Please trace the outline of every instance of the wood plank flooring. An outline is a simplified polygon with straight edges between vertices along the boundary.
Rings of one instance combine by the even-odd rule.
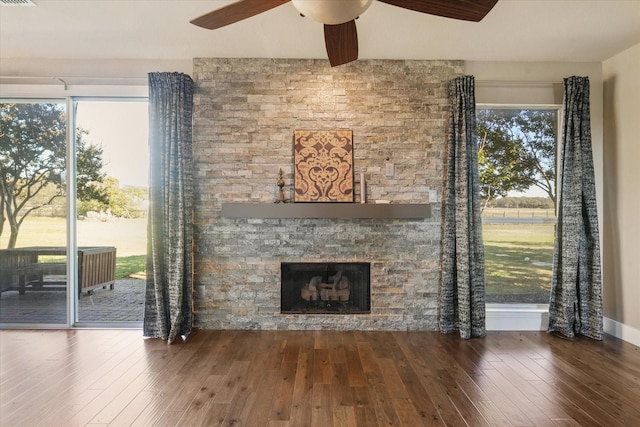
[[[194,331],[187,341],[169,345],[160,340],[142,339],[140,331],[125,330],[0,331],[0,426],[264,426],[268,427],[331,426],[595,426],[640,426],[640,348],[609,336],[601,343],[587,339],[567,341],[542,332],[491,332],[486,338],[464,341],[455,336],[435,332],[229,331]]]

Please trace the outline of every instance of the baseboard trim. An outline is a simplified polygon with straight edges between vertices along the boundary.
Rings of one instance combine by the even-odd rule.
[[[603,323],[604,332],[611,335],[637,346],[640,346],[640,329],[635,328],[606,317],[604,316]]]
[[[547,305],[512,304],[487,304],[486,311],[486,327],[487,331],[547,331],[549,318]],[[603,317],[603,326],[604,332],[615,337],[640,347],[640,329],[635,328],[606,317]]]

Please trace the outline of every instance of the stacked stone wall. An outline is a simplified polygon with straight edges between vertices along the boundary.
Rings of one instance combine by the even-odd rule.
[[[195,326],[219,329],[310,329],[427,330],[436,328],[440,243],[440,198],[449,118],[447,82],[464,72],[462,61],[410,61],[362,60],[340,67],[330,68],[326,60],[234,59],[194,59],[196,89],[194,115],[195,204]],[[286,197],[292,197],[293,171],[293,132],[299,129],[320,130],[347,129],[353,130],[355,178],[364,173],[367,183],[367,200],[387,199],[394,203],[428,203],[430,190],[437,192],[438,202],[432,204],[431,217],[423,220],[381,219],[232,219],[219,216],[223,202],[273,203],[277,198],[278,170],[284,171]],[[371,313],[362,315],[297,315],[280,313],[280,262],[371,262]],[[386,176],[387,163],[394,164],[394,176]],[[359,185],[355,185],[356,200],[360,200]]]

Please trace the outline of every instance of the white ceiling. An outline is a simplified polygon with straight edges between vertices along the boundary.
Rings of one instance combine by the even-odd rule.
[[[213,31],[192,26],[189,20],[231,2],[224,0],[127,0],[33,0],[35,7],[0,7],[0,58],[30,59],[34,58],[171,60],[203,57],[326,58],[322,25],[301,17],[290,3],[241,22]],[[409,11],[375,1],[357,22],[361,59],[455,59],[493,61],[602,61],[640,42],[640,0],[501,0],[481,23],[463,22]]]

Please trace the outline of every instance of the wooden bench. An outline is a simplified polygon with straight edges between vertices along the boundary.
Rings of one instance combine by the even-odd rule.
[[[27,289],[36,290],[66,290],[66,262],[38,262],[38,257],[42,255],[66,255],[66,247],[29,247],[0,250],[0,296],[3,291],[16,290],[22,295]],[[79,247],[78,252],[78,296],[85,292],[91,295],[96,288],[109,288],[113,291],[115,283],[116,247]],[[65,276],[65,280],[45,280],[46,276]]]

